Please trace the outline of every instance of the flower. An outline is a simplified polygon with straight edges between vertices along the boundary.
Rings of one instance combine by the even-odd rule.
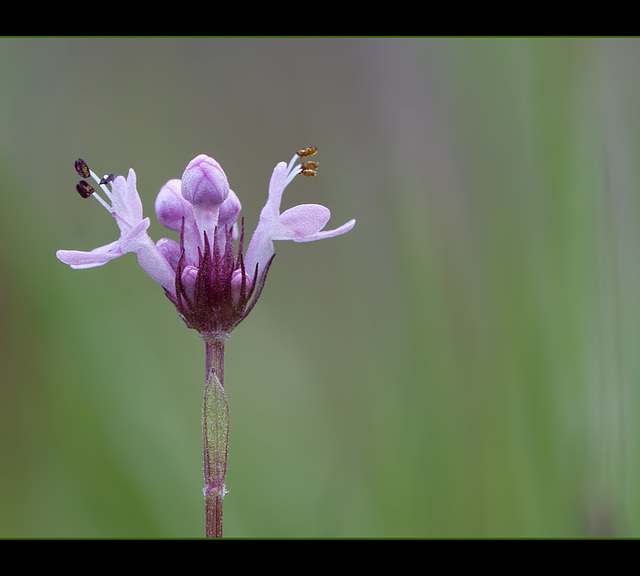
[[[163,237],[155,244],[148,235],[149,219],[143,217],[142,205],[136,186],[136,174],[131,168],[127,178],[112,175],[99,179],[80,158],[76,163],[76,169],[83,178],[93,177],[112,204],[106,203],[84,179],[76,188],[83,197],[94,196],[115,218],[120,229],[120,239],[89,252],[62,250],[57,252],[58,259],[76,269],[100,266],[128,252],[135,252],[143,269],[162,286],[188,327],[195,329],[207,340],[223,340],[250,312],[260,296],[270,266],[275,254],[273,241],[282,240],[309,242],[343,234],[353,228],[355,219],[333,230],[323,230],[331,214],[326,207],[315,204],[299,205],[279,213],[284,190],[296,175],[315,176],[318,163],[304,160],[316,152],[316,148],[306,148],[297,152],[288,164],[281,162],[274,168],[269,185],[268,196],[245,256],[243,256],[244,238],[244,220],[237,226],[242,203],[229,186],[227,177],[219,163],[211,157],[201,154],[189,162],[180,179],[170,179],[159,191],[155,204],[156,215],[161,225],[180,234],[179,241]]]
[[[173,290],[173,271],[164,257],[147,233],[150,222],[149,218],[143,218],[142,204],[136,186],[136,173],[130,168],[127,179],[121,176],[114,178],[113,175],[100,179],[87,167],[83,160],[79,159],[76,163],[76,168],[81,175],[93,177],[110,201],[111,206],[95,193],[93,187],[82,179],[76,188],[83,197],[94,196],[114,217],[120,229],[120,238],[116,241],[88,252],[69,250],[59,250],[56,254],[59,260],[75,269],[82,269],[100,266],[129,252],[135,252],[142,267],[149,275],[166,289]],[[106,185],[111,183],[111,191]]]
[[[326,207],[316,204],[304,204],[293,207],[280,214],[280,208],[283,192],[290,182],[299,174],[314,177],[317,163],[308,161],[296,166],[296,160],[314,155],[317,150],[313,147],[298,151],[288,164],[281,162],[274,168],[270,182],[267,202],[261,212],[258,225],[254,233],[247,251],[246,266],[250,272],[257,268],[258,274],[266,273],[266,267],[275,253],[273,241],[280,240],[291,240],[297,242],[308,242],[336,236],[346,233],[354,227],[356,220],[351,220],[334,230],[323,230],[330,217],[330,211]]]
[[[330,217],[329,209],[315,204],[299,205],[280,213],[282,195],[288,184],[298,175],[315,176],[318,163],[304,159],[316,153],[316,148],[306,148],[297,152],[288,165],[283,162],[276,165],[269,184],[268,198],[244,258],[244,219],[238,224],[241,202],[229,186],[227,177],[219,163],[206,155],[198,155],[186,166],[181,179],[168,180],[160,189],[155,204],[157,218],[166,228],[179,233],[179,241],[163,237],[155,244],[148,235],[149,219],[143,217],[142,203],[137,190],[135,173],[131,168],[126,178],[112,174],[99,179],[80,158],[75,162],[76,171],[83,178],[75,188],[83,198],[93,196],[116,219],[120,232],[120,239],[89,252],[60,250],[56,257],[73,268],[80,269],[100,266],[129,252],[135,252],[143,269],[164,288],[166,294],[188,327],[197,330],[206,344],[205,366],[206,378],[202,416],[204,489],[207,537],[222,537],[222,515],[229,437],[229,410],[223,383],[224,343],[230,333],[250,312],[260,296],[275,253],[273,241],[284,240],[307,242],[339,235],[351,230],[356,222],[352,220],[333,230],[323,230]],[[93,177],[107,198],[106,202],[85,179]]]

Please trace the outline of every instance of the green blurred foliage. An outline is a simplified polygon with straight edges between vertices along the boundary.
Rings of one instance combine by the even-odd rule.
[[[219,159],[241,200],[249,232],[256,223],[273,166],[303,146],[318,145],[319,177],[294,183],[285,194],[286,204],[321,202],[332,209],[332,226],[356,217],[356,228],[346,236],[311,244],[280,243],[261,302],[228,341],[224,381],[232,416],[224,534],[230,537],[514,537],[640,536],[638,425],[640,370],[640,180],[638,154],[640,139],[640,41],[636,39],[222,38],[1,38],[0,55],[0,537],[192,538],[204,535],[200,417],[204,379],[204,346],[130,255],[95,270],[73,271],[56,260],[56,249],[90,249],[114,240],[116,227],[96,202],[77,197],[73,161],[80,155],[99,173],[135,171],[154,239],[164,235],[152,212],[156,192],[166,180],[180,176],[188,160],[202,151]]]

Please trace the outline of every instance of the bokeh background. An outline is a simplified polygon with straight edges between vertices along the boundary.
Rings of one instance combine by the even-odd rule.
[[[224,379],[232,414],[224,535],[228,537],[545,537],[640,536],[640,161],[640,43],[639,39],[325,38],[1,38],[0,51],[0,538],[190,538],[204,535],[200,417],[204,376],[204,347],[131,254],[94,270],[73,271],[55,259],[56,249],[91,249],[116,239],[116,224],[95,201],[78,197],[73,162],[80,155],[99,173],[135,171],[154,240],[166,235],[152,211],[156,192],[166,180],[180,176],[189,159],[203,151],[220,161],[241,201],[249,232],[256,224],[273,166],[302,146],[317,145],[320,168],[316,179],[297,179],[285,192],[285,205],[318,201],[332,209],[331,228],[356,217],[356,228],[346,236],[310,244],[280,243],[261,302],[228,341]]]

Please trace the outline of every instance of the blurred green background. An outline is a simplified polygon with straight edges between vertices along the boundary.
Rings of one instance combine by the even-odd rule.
[[[346,236],[310,244],[280,243],[261,302],[228,341],[224,380],[232,412],[224,535],[231,537],[541,537],[640,536],[640,452],[637,444],[640,376],[640,41],[636,39],[220,38],[113,39],[1,38],[0,53],[0,537],[201,537],[204,533],[200,415],[204,377],[204,347],[131,254],[93,271],[73,271],[55,259],[56,249],[90,249],[117,239],[115,223],[94,200],[84,201],[75,193],[74,160],[81,155],[99,173],[135,171],[154,240],[168,234],[156,221],[152,205],[161,184],[180,175],[190,158],[204,152],[220,161],[241,201],[249,232],[256,224],[273,166],[307,144],[320,148],[318,178],[297,180],[285,191],[285,205],[318,202],[332,209],[331,228],[356,217],[356,228]]]

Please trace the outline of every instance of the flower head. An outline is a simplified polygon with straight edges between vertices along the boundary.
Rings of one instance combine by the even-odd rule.
[[[260,295],[275,252],[273,242],[279,240],[307,242],[340,235],[354,228],[355,219],[333,230],[323,230],[331,215],[327,207],[315,204],[299,205],[280,213],[280,205],[284,190],[297,175],[315,176],[318,163],[306,159],[317,152],[315,148],[305,148],[297,153],[288,164],[282,162],[276,165],[269,184],[268,197],[245,257],[243,253],[244,241],[244,221],[238,222],[241,205],[237,195],[231,190],[225,173],[217,161],[203,154],[196,157],[188,164],[181,178],[169,180],[160,190],[155,203],[157,219],[167,228],[180,234],[179,241],[163,237],[155,244],[148,235],[149,219],[143,218],[142,205],[136,187],[136,174],[131,169],[127,178],[110,176],[99,179],[80,158],[76,163],[76,169],[83,178],[93,177],[111,204],[101,198],[86,180],[81,180],[76,190],[84,197],[94,196],[115,218],[120,229],[120,239],[89,252],[61,250],[57,252],[58,259],[76,269],[100,266],[128,252],[135,252],[143,269],[161,285],[188,327],[195,329],[206,339],[224,339],[250,312]]]

